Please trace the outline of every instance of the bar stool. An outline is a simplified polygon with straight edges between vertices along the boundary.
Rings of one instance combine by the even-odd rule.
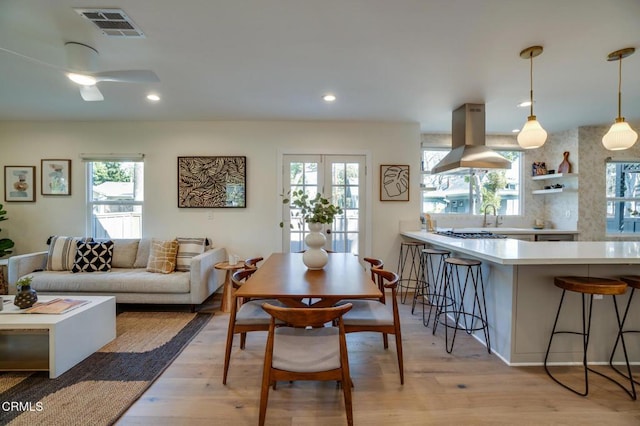
[[[627,318],[632,302],[634,294],[636,289],[640,289],[640,276],[623,276],[619,279],[626,283],[631,290],[625,311],[623,315],[622,322],[620,326],[620,333],[617,338],[613,348],[609,362],[610,365],[614,370],[627,379],[629,379],[629,377],[619,370],[613,363],[613,361],[621,335],[628,333],[640,333],[640,330],[625,330]],[[640,382],[632,377],[633,382],[640,385]]]
[[[616,279],[578,276],[562,276],[554,278],[554,284],[563,290],[544,361],[544,368],[548,375],[558,384],[580,396],[587,396],[589,391],[588,382],[588,372],[590,371],[611,381],[619,386],[635,401],[636,394],[629,363],[623,334],[621,332],[621,325],[616,296],[626,293],[627,286],[625,282]],[[618,326],[618,338],[622,344],[628,374],[626,378],[630,379],[631,390],[626,389],[623,385],[614,379],[588,366],[587,353],[590,335],[593,300],[593,295],[612,295],[613,302]],[[582,363],[584,371],[584,393],[562,382],[551,374],[548,365],[549,355],[553,340],[556,334],[570,334],[582,336],[583,350],[583,356]],[[582,295],[582,331],[563,330],[557,331],[557,325],[567,290]],[[586,295],[589,295],[588,314],[587,310]]]
[[[398,285],[400,292],[401,303],[404,304],[409,290],[418,288],[419,282],[419,267],[421,250],[426,247],[426,243],[414,241],[410,241],[408,242],[401,242],[399,256],[397,273],[399,277]]]
[[[446,351],[450,354],[453,350],[456,335],[458,330],[463,330],[468,334],[481,330],[483,331],[487,349],[491,353],[490,339],[485,296],[485,290],[480,261],[473,259],[453,257],[449,257],[444,260],[446,267],[442,293],[438,300],[437,310],[434,319],[433,333],[435,334],[438,324],[442,322],[445,328],[445,335]],[[466,309],[469,303],[465,304],[465,299],[468,291],[472,293],[470,297],[474,300],[471,310]],[[453,329],[453,335],[449,344],[448,329]],[[461,269],[465,276],[464,283],[461,279]],[[453,323],[449,323],[449,315],[453,316]],[[470,284],[472,288],[469,290]]]
[[[414,294],[411,313],[414,313],[416,305],[419,299],[422,306],[422,312],[423,324],[425,327],[429,324],[433,308],[438,305],[438,298],[442,291],[444,283],[445,269],[446,265],[445,260],[450,255],[450,251],[432,248],[426,248],[422,250],[422,255],[420,261],[420,272],[419,285]],[[426,315],[425,308],[426,304],[430,305],[428,315]],[[438,257],[437,261],[434,257]]]

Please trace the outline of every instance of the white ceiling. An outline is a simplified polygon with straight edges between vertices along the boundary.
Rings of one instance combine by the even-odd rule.
[[[529,62],[518,57],[522,49],[535,44],[544,46],[544,54],[534,59],[535,114],[547,131],[559,131],[579,126],[612,123],[617,113],[618,64],[605,61],[609,52],[635,46],[639,51],[623,61],[623,115],[636,126],[640,122],[640,0],[169,0],[117,0],[101,1],[1,0],[0,5],[0,46],[60,67],[66,67],[64,45],[67,40],[89,44],[100,52],[98,70],[151,69],[160,77],[160,84],[98,83],[105,98],[103,102],[83,102],[76,87],[58,70],[0,51],[0,120],[362,120],[418,122],[424,132],[450,132],[452,110],[465,102],[486,103],[487,133],[507,133],[525,122],[529,111],[515,106],[529,97]],[[73,7],[121,7],[147,35],[141,39],[105,38],[97,28],[74,12]],[[143,96],[152,90],[162,96],[162,102],[151,105]],[[325,104],[320,97],[330,91],[339,98],[334,104]]]

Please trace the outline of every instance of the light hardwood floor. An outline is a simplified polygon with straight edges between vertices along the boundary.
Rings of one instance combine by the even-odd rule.
[[[510,368],[469,336],[459,333],[452,356],[446,353],[444,347],[444,334],[440,329],[434,337],[422,324],[421,315],[410,313],[410,304],[400,305],[403,336],[405,372],[405,386],[400,386],[393,338],[387,351],[382,348],[382,338],[378,334],[358,333],[347,336],[351,372],[354,383],[353,398],[355,424],[366,425],[614,425],[640,425],[640,401],[633,401],[621,390],[604,379],[591,375],[590,380],[590,393],[588,397],[577,396],[554,383],[545,373],[542,367]],[[235,338],[227,386],[221,384],[228,315],[219,311],[219,299],[205,304],[204,309],[216,311],[212,320],[163,374],[121,418],[117,425],[257,425],[260,383],[266,333],[252,333],[248,334],[246,350],[241,351]],[[267,413],[267,425],[346,425],[342,393],[333,383],[295,382],[279,383],[277,391],[271,391]]]

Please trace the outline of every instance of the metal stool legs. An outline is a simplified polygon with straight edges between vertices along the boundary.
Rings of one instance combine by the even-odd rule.
[[[425,248],[426,244],[424,243],[412,242],[402,242],[400,248],[397,273],[400,278],[398,282],[401,303],[405,303],[409,289],[417,289],[419,285],[419,271],[421,250]],[[415,285],[411,285],[412,281]],[[410,260],[410,264],[407,267]]]
[[[626,373],[622,372],[614,365],[613,361],[618,345],[622,341],[622,336],[626,333],[640,333],[640,330],[625,330],[625,325],[626,321],[631,305],[636,288],[635,287],[631,289],[629,298],[625,310],[620,327],[620,330],[617,337],[609,360],[609,364],[611,368],[626,379],[631,381],[636,384],[640,384],[640,382],[631,376],[629,371]],[[626,348],[624,346],[624,340],[623,342],[623,351],[626,352]],[[627,354],[625,352],[625,358],[627,358]],[[632,388],[632,393],[634,390]]]
[[[445,260],[446,266],[444,284],[442,294],[438,298],[438,303],[434,320],[433,333],[435,333],[438,324],[442,323],[445,329],[446,352],[452,353],[458,329],[463,330],[468,334],[482,329],[488,353],[491,353],[491,346],[485,296],[485,289],[481,269],[481,262],[475,260],[450,257]],[[461,267],[466,269],[464,281],[461,280],[460,271]],[[467,305],[472,302],[472,310],[467,310]],[[449,328],[453,331],[451,338],[449,338]],[[451,324],[449,317],[454,317]]]
[[[446,263],[445,260],[450,255],[450,251],[426,248],[422,252],[420,267],[420,272],[419,285],[414,294],[411,313],[413,314],[417,303],[421,303],[422,307],[422,312],[423,326],[428,327],[434,307],[437,309],[438,301],[443,289]],[[426,310],[426,305],[429,305],[428,314]],[[433,258],[438,255],[438,259]]]
[[[582,331],[561,330],[557,331],[557,324],[562,308],[565,296],[567,290],[564,287],[544,360],[544,367],[546,372],[550,378],[563,387],[580,396],[586,396],[589,392],[589,388],[588,373],[591,372],[607,379],[620,387],[634,400],[636,399],[636,393],[634,383],[631,377],[631,372],[624,340],[623,333],[621,333],[621,323],[615,294],[611,294],[619,328],[617,340],[621,342],[624,354],[628,376],[624,376],[630,380],[630,390],[626,388],[620,383],[611,377],[589,367],[587,356],[591,326],[593,299],[594,293],[581,293],[582,301]],[[582,337],[582,346],[583,352],[582,361],[582,365],[584,373],[584,391],[579,390],[562,382],[551,373],[548,365],[549,355],[554,337],[558,334],[567,334],[578,335]],[[589,294],[588,304],[586,297]]]

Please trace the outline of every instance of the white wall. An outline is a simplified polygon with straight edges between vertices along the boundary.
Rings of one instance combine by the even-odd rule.
[[[45,241],[49,235],[85,235],[85,169],[79,158],[80,153],[125,153],[140,152],[145,154],[145,183],[144,236],[166,238],[203,235],[211,238],[215,246],[222,246],[244,257],[269,254],[281,250],[281,231],[279,227],[281,204],[277,165],[279,152],[354,153],[369,153],[372,167],[371,206],[371,230],[372,252],[364,254],[383,258],[390,269],[395,269],[399,241],[398,230],[399,220],[414,219],[419,215],[420,128],[415,123],[261,121],[204,121],[200,122],[0,122],[0,165],[36,166],[36,203],[3,202],[9,220],[2,222],[2,234],[16,241],[16,254],[46,249]],[[242,155],[247,157],[247,209],[181,209],[177,207],[177,157],[190,155]],[[379,202],[379,164],[409,164],[411,173],[411,194],[409,202]],[[40,196],[40,160],[49,158],[72,159],[72,196]],[[207,219],[213,210],[213,219]]]

